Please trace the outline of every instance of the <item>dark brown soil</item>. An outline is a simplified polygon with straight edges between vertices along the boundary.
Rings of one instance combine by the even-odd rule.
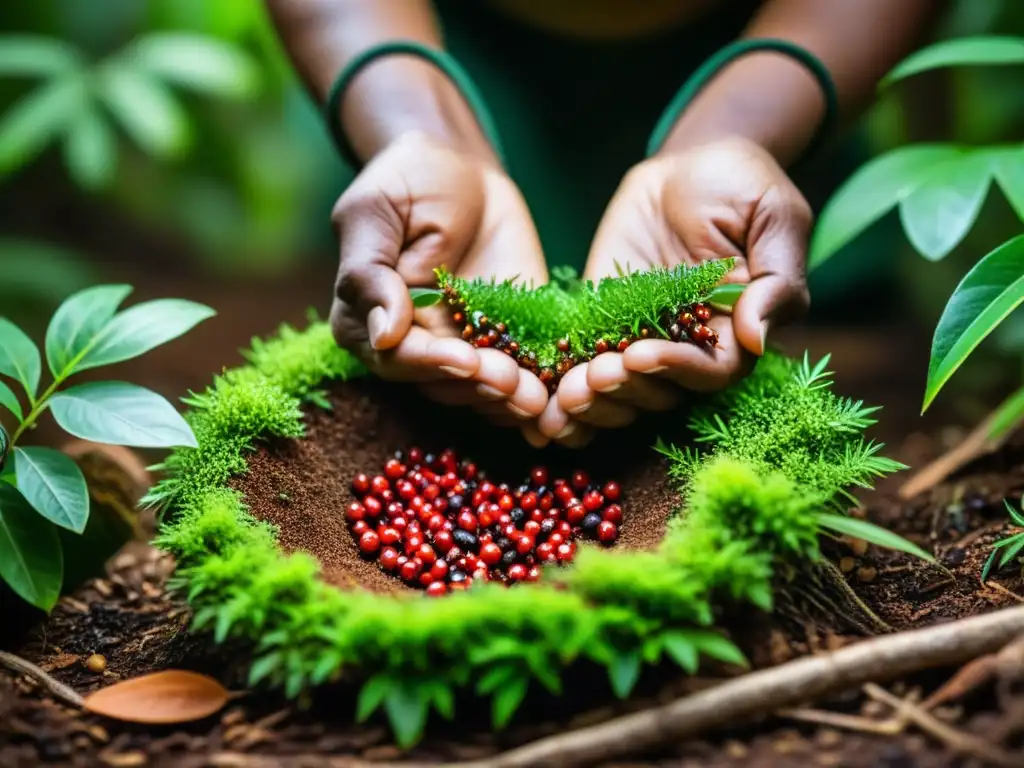
[[[654,440],[648,426],[602,440],[583,453],[553,450],[540,454],[527,448],[518,435],[486,428],[458,411],[429,404],[405,389],[365,380],[338,385],[331,394],[332,412],[316,409],[307,416],[308,439],[261,448],[250,460],[250,471],[233,483],[243,493],[255,517],[279,526],[279,539],[288,551],[301,550],[314,554],[324,566],[324,576],[330,582],[343,587],[355,584],[378,592],[409,588],[361,557],[342,515],[353,498],[349,486],[356,473],[376,473],[396,450],[416,445],[435,453],[450,447],[471,458],[495,481],[517,486],[528,476],[529,468],[539,461],[564,472],[584,467],[596,483],[615,478],[623,487],[624,520],[616,547],[649,550],[662,539],[669,514],[678,504],[678,496],[666,480],[664,462],[649,449]]]

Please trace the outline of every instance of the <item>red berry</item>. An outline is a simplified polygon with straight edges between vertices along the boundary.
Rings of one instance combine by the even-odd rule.
[[[426,595],[433,597],[437,597],[446,595],[448,590],[447,585],[442,581],[434,581],[428,585],[426,589]]]
[[[536,467],[530,471],[530,476],[531,482],[537,487],[548,485],[549,476],[547,468],[543,467]]]
[[[555,533],[550,534],[546,542],[555,547],[567,541],[568,535],[563,534],[558,532],[553,532]]]
[[[433,565],[437,558],[437,555],[433,547],[427,543],[423,543],[416,549],[415,556],[421,560],[425,565]]]
[[[381,542],[380,538],[376,532],[369,530],[361,534],[359,541],[359,549],[365,554],[370,555],[376,553],[380,548]]]
[[[425,503],[424,499],[420,496],[416,494],[409,502],[409,509],[417,513],[421,511]]]
[[[565,517],[566,521],[573,525],[578,525],[587,513],[586,507],[581,503],[577,502],[566,508]]]
[[[377,497],[369,496],[364,499],[363,505],[367,515],[374,518],[379,517],[383,510],[383,504]]]
[[[529,568],[526,576],[526,580],[533,582],[538,581],[540,577],[540,570],[537,566],[533,566]]]
[[[710,307],[700,304],[693,307],[693,314],[696,319],[703,323],[707,323],[711,319],[712,313]]]
[[[407,502],[416,495],[416,489],[413,483],[408,480],[403,480],[396,485],[398,496]]]
[[[527,513],[534,511],[538,505],[538,499],[537,495],[534,491],[525,492],[520,500],[520,507]]]
[[[530,520],[523,525],[523,532],[529,536],[536,537],[541,529],[540,521]]]
[[[407,455],[408,460],[411,465],[420,465],[423,460],[423,453],[421,449],[417,447],[413,447],[408,450]]]
[[[443,553],[449,553],[452,549],[454,545],[454,540],[451,533],[445,530],[441,530],[434,534],[433,541],[435,547]]]
[[[401,538],[401,535],[397,529],[393,527],[384,527],[379,533],[382,543],[386,545],[392,545],[400,542]]]
[[[510,580],[515,581],[525,580],[528,572],[526,568],[523,564],[517,563],[510,566],[507,573]]]
[[[585,494],[583,500],[583,505],[587,511],[592,512],[601,508],[604,504],[604,499],[600,492],[595,490]]]
[[[429,531],[436,534],[442,530],[446,521],[442,515],[438,514],[434,514],[429,517],[426,524]]]
[[[573,560],[575,553],[575,546],[570,542],[559,544],[556,550],[556,555],[558,562],[567,563]]]
[[[511,494],[505,493],[498,498],[497,504],[500,510],[506,512],[512,510],[515,506],[514,500]]]
[[[597,340],[594,346],[594,350],[596,354],[603,354],[609,350],[609,345],[608,341],[602,338]]]
[[[463,475],[467,480],[471,480],[475,479],[478,473],[478,468],[476,464],[469,461],[463,468]]]
[[[400,568],[400,574],[402,579],[408,582],[414,581],[420,573],[420,563],[414,559],[408,559]]]
[[[534,537],[524,533],[519,536],[516,545],[516,550],[519,554],[524,555],[533,550],[535,543]]]
[[[495,524],[497,518],[485,505],[484,508],[478,511],[477,519],[480,526],[488,528]]]
[[[430,570],[431,575],[436,579],[444,579],[448,572],[448,563],[442,559],[437,559],[432,563]]]
[[[456,520],[458,527],[471,533],[475,533],[478,528],[478,519],[469,510],[465,510],[460,512]]]
[[[604,496],[608,501],[615,502],[620,500],[621,496],[621,487],[616,481],[607,481],[603,487],[602,492]]]
[[[432,483],[423,488],[423,497],[428,501],[434,502],[441,494],[441,489],[439,485]]]
[[[364,520],[355,522],[352,526],[352,532],[355,537],[359,537],[367,531],[371,530],[369,524]]]
[[[370,478],[365,474],[361,473],[356,475],[352,482],[353,491],[357,494],[363,495],[369,492],[371,487]]]
[[[554,560],[555,554],[555,545],[549,541],[540,544],[537,546],[536,551],[537,558],[543,562],[549,562]]]
[[[377,496],[383,504],[388,504],[394,501],[395,497],[394,492],[390,489],[386,489],[381,491]]]
[[[565,520],[559,520],[556,524],[555,532],[567,539],[572,533],[572,524]]]
[[[539,501],[539,505],[541,510],[546,512],[552,509],[554,505],[554,498],[551,493],[547,493],[540,497]]]
[[[692,341],[697,344],[704,344],[709,341],[713,333],[706,325],[698,324],[690,328],[689,335]]]
[[[377,475],[372,478],[370,487],[374,494],[379,494],[390,489],[389,481],[383,475]]]
[[[483,545],[480,550],[479,557],[482,562],[489,566],[495,565],[501,560],[502,554],[501,548],[496,544],[492,542]]]
[[[400,533],[404,533],[407,529],[408,525],[408,520],[403,516],[398,516],[391,519],[390,526]]]
[[[556,345],[558,350],[559,351],[564,353],[569,351],[570,347],[570,342],[568,338],[559,339]]]
[[[573,473],[571,481],[573,487],[577,490],[582,490],[590,484],[590,479],[586,472],[579,470]]]
[[[346,512],[346,519],[351,523],[353,523],[364,519],[366,515],[366,510],[364,506],[357,501],[353,501],[349,506]]]
[[[622,519],[622,508],[617,504],[611,504],[604,509],[602,514],[603,520],[617,525],[621,523]]]
[[[396,459],[392,459],[387,461],[384,468],[384,472],[387,478],[394,480],[400,479],[405,474],[406,470],[400,461]]]
[[[546,513],[539,509],[534,509],[530,514],[530,520],[539,523],[543,522],[549,515],[557,515],[557,511],[552,510]]]
[[[385,547],[380,554],[379,562],[383,568],[390,571],[398,567],[398,561],[400,556],[398,551],[392,547]]]
[[[405,547],[405,553],[410,557],[414,557],[420,547],[424,542],[422,537],[417,533],[406,538]]]
[[[574,498],[574,493],[572,488],[563,484],[555,487],[555,496],[563,506],[567,506],[569,501]]]
[[[617,343],[616,348],[619,353],[626,351],[630,343],[629,339],[623,338]]]
[[[599,540],[603,543],[609,544],[614,542],[618,535],[618,527],[612,522],[605,520],[598,524],[597,533]]]
[[[689,311],[682,311],[678,317],[678,322],[684,329],[688,329],[696,323],[696,319],[693,313]]]

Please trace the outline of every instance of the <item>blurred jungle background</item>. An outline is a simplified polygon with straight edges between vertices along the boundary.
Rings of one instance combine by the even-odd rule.
[[[308,307],[327,313],[337,258],[327,214],[347,179],[316,110],[294,77],[258,0],[41,0],[0,3],[0,311],[39,337],[52,310],[71,291],[99,282],[127,282],[137,287],[135,298],[176,296],[210,303],[220,315],[183,341],[152,354],[121,375],[174,398],[208,383],[211,374],[239,361],[238,348],[284,321],[303,324]],[[915,430],[932,330],[954,286],[978,258],[1021,230],[1021,223],[1001,193],[993,186],[969,235],[947,258],[931,264],[913,252],[894,212],[874,229],[881,233],[860,248],[882,249],[879,268],[856,270],[857,253],[840,253],[811,279],[816,308],[796,343],[833,353],[842,389],[892,405],[894,376],[906,383],[906,405],[886,414],[905,430]],[[872,155],[912,142],[943,140],[981,145],[1021,140],[1024,135],[1024,93],[1021,67],[979,67],[928,72],[884,92],[861,126]],[[970,426],[1020,383],[1024,322],[1010,322],[956,378],[942,401],[944,420]],[[961,0],[954,2],[932,39],[1024,32],[1024,4],[1017,0]],[[857,374],[874,377],[881,395],[855,390]]]

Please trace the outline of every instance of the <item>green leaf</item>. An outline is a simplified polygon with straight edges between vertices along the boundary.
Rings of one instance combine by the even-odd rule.
[[[976,220],[992,179],[992,158],[983,152],[972,152],[946,163],[942,174],[932,175],[901,201],[899,210],[902,223],[910,242],[921,255],[932,261],[940,260],[950,253],[964,238]]]
[[[999,440],[1018,428],[1024,421],[1024,387],[1021,387],[1004,400],[991,415],[986,437],[990,440]]]
[[[361,688],[358,696],[356,712],[356,722],[365,723],[381,705],[385,697],[395,684],[393,678],[385,674],[377,674],[367,680]]]
[[[708,303],[716,307],[728,308],[734,306],[746,288],[746,284],[732,283],[717,285],[711,292],[708,298]]]
[[[0,174],[7,173],[34,159],[55,136],[63,132],[66,127],[79,112],[86,99],[86,90],[79,77],[75,76],[57,79],[40,86],[23,97],[13,105],[6,108],[0,121]]]
[[[497,729],[503,729],[509,722],[521,704],[528,689],[528,677],[520,676],[509,681],[492,696],[492,724]]]
[[[48,364],[53,375],[57,377],[70,375],[74,369],[68,366],[93,343],[114,315],[118,307],[133,289],[127,285],[102,285],[84,289],[67,298],[56,311],[47,329],[45,345]]]
[[[44,517],[59,526],[78,533],[84,531],[89,515],[89,500],[86,482],[81,470],[70,457],[54,449],[39,447],[15,447],[17,487],[33,507]]]
[[[639,678],[641,667],[641,656],[639,651],[632,651],[627,653],[620,653],[614,657],[608,667],[609,677],[613,690],[618,697],[624,699],[629,695]]]
[[[128,67],[107,64],[100,72],[98,82],[100,92],[108,107],[136,143],[143,151],[160,158],[167,158],[181,155],[188,146],[190,136],[187,115],[183,107],[171,91],[161,82],[148,74]]]
[[[442,297],[442,292],[436,289],[416,288],[410,288],[409,291],[414,307],[421,308],[432,306],[440,302]]]
[[[987,581],[989,575],[998,555],[998,549],[994,549],[984,564],[980,579],[983,584]]]
[[[51,243],[17,238],[0,238],[0,262],[3,266],[3,278],[0,282],[0,306],[5,306],[12,300],[20,302],[35,302],[34,307],[56,305],[69,294],[94,282],[94,267],[86,262],[80,254]]]
[[[679,666],[688,674],[692,675],[697,672],[699,665],[699,655],[697,647],[687,633],[679,632],[668,632],[663,635],[663,648]]]
[[[85,354],[74,367],[75,372],[127,360],[141,355],[186,333],[198,324],[216,314],[211,308],[181,299],[162,299],[135,305],[116,315],[106,325]]]
[[[50,76],[75,70],[82,66],[83,62],[77,50],[67,42],[56,38],[25,34],[8,34],[0,36],[0,74],[7,76]]]
[[[968,272],[951,296],[940,318],[934,334],[922,412],[927,409],[940,390],[971,353],[1024,299],[1024,235],[1019,235],[987,254]]]
[[[30,397],[35,398],[41,374],[41,358],[37,347],[21,329],[5,318],[0,317],[0,374],[8,376],[18,381]]]
[[[410,747],[418,741],[423,732],[428,712],[428,699],[419,688],[409,688],[397,684],[385,694],[384,706],[398,745],[403,748]]]
[[[816,518],[819,525],[842,534],[851,536],[882,547],[907,553],[929,562],[935,562],[935,558],[927,552],[901,536],[893,532],[867,521],[839,514],[821,512],[817,514]]]
[[[928,70],[956,66],[1009,65],[1024,63],[1024,38],[1019,37],[984,35],[948,40],[933,44],[907,57],[883,78],[878,87],[884,88],[899,80]]]
[[[260,87],[260,71],[255,61],[240,48],[212,38],[199,35],[180,33],[155,33],[138,40],[129,50],[130,62],[146,72],[160,79],[205,93],[221,97],[244,98],[256,95]]]
[[[13,391],[2,381],[0,381],[0,406],[4,407],[8,410],[21,422],[24,417],[19,401]]]
[[[117,144],[115,135],[99,111],[91,107],[85,107],[74,119],[68,129],[64,143],[65,160],[71,177],[80,187],[89,190],[105,188],[110,184],[116,170],[117,158]]]
[[[11,485],[0,483],[0,575],[21,598],[44,611],[49,611],[59,598],[63,577],[62,549],[55,528],[36,513],[25,498]]]
[[[847,180],[826,204],[820,215],[811,240],[808,269],[818,267],[891,210],[933,174],[941,173],[946,163],[956,161],[968,151],[956,146],[931,144],[905,147],[889,152],[865,164]]]
[[[704,655],[722,662],[742,667],[749,666],[748,662],[739,648],[731,641],[722,635],[715,632],[693,630],[684,633],[687,638],[697,647],[698,651]]]
[[[199,447],[190,427],[170,402],[160,395],[137,385],[120,382],[97,382],[72,387],[56,394],[50,400],[50,409],[58,424],[71,435],[90,441],[141,448]]]
[[[1024,221],[1024,147],[1017,146],[1012,148],[1002,150],[994,160],[994,175],[1003,192],[1020,219]]]

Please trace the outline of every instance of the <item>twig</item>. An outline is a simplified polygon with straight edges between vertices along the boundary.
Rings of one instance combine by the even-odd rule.
[[[1024,631],[1024,607],[1017,607],[941,625],[870,639],[831,653],[797,660],[769,669],[754,672],[667,704],[557,736],[545,738],[484,761],[458,764],[459,768],[519,768],[547,765],[567,767],[589,765],[672,743],[719,726],[792,706],[872,681],[883,681],[926,668],[958,664],[1000,648]]]
[[[68,686],[58,681],[36,665],[8,652],[0,651],[0,665],[18,674],[29,676],[38,682],[55,698],[73,707],[81,708],[85,702],[78,693]]]
[[[987,588],[991,588],[1003,593],[1010,597],[1017,602],[1024,603],[1024,598],[995,581],[988,581],[983,583],[983,586]]]
[[[903,701],[875,684],[869,683],[864,688],[866,693],[872,698],[890,706],[927,733],[945,744],[949,748],[958,753],[983,759],[987,764],[1006,766],[1020,766],[1022,758],[991,745],[983,740],[962,732],[940,721],[917,705],[909,701]]]

